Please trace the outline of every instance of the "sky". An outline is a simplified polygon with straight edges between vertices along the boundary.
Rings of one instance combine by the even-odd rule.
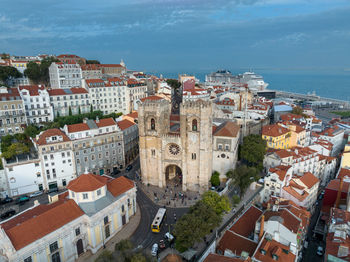
[[[145,71],[204,71],[216,68],[265,68],[302,69],[306,68],[339,69],[350,68],[350,0],[107,0],[0,0],[0,51],[17,55],[58,54],[67,53],[74,54],[90,59],[96,59],[104,63],[119,63],[122,58],[129,68]]]

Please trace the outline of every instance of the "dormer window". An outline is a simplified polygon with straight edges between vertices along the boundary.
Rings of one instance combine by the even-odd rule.
[[[98,189],[97,191],[97,195],[100,196],[101,194],[101,189]]]
[[[88,199],[88,193],[83,193],[83,199]]]
[[[279,257],[275,254],[272,254],[273,261],[274,260],[276,260],[277,261]]]

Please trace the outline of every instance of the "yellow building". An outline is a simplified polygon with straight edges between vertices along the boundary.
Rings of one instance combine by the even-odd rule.
[[[284,127],[277,124],[272,124],[274,125],[268,125],[263,127],[262,132],[262,138],[267,141],[267,146],[268,148],[279,149],[286,149],[291,147],[290,141],[291,139],[291,131],[288,129]]]
[[[288,128],[291,133],[290,142],[289,146],[292,148],[293,147],[301,146],[302,147],[306,145],[306,130],[300,126],[295,124],[289,123],[288,123],[283,126],[284,127]]]
[[[341,162],[341,168],[345,168],[350,169],[350,145],[349,140],[348,142],[345,146],[344,151],[342,155]]]

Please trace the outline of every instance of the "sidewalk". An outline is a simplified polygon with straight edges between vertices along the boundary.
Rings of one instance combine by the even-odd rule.
[[[200,194],[197,192],[189,191],[183,192],[180,186],[177,187],[173,186],[169,186],[166,188],[160,188],[155,186],[149,185],[145,185],[138,181],[137,184],[138,189],[142,190],[147,196],[151,200],[157,205],[169,207],[173,208],[190,207],[194,205],[200,198]]]
[[[137,204],[137,207],[136,214],[130,218],[129,223],[128,223],[112,238],[106,243],[105,244],[106,248],[101,248],[94,254],[91,253],[91,251],[87,251],[76,260],[76,261],[81,262],[86,261],[90,262],[94,262],[97,257],[106,249],[107,249],[113,252],[114,250],[115,244],[119,242],[124,239],[129,239],[133,233],[134,233],[138,226],[140,222],[141,218],[141,212],[139,207]]]

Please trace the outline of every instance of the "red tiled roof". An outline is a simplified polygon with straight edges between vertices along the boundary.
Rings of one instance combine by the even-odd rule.
[[[73,200],[60,200],[52,204],[38,206],[19,215],[0,225],[5,231],[15,249],[18,250],[54,231],[85,214]]]
[[[300,220],[296,217],[291,212],[286,209],[279,209],[278,211],[274,211],[270,210],[265,211],[264,215],[265,217],[265,221],[267,221],[276,217],[282,218],[278,220],[281,221],[281,224],[294,233],[297,233],[299,228],[301,224],[301,220]]]
[[[292,166],[288,166],[280,165],[281,166],[277,166],[273,168],[271,168],[270,167],[269,172],[274,173],[275,173],[280,177],[278,178],[282,181],[284,181],[285,177],[286,176],[288,171],[291,167]]]
[[[49,89],[48,92],[50,96],[66,95],[79,94],[86,94],[89,92],[85,89],[80,87],[73,87],[75,88],[65,89]],[[71,90],[69,91],[67,93],[67,90]]]
[[[29,95],[32,96],[38,96],[39,94],[39,90],[44,90],[44,86],[32,85],[26,85],[22,86],[19,86],[19,89],[22,90],[24,89],[29,91]]]
[[[107,183],[108,178],[103,176],[95,175],[90,173],[88,174],[83,174],[78,177],[75,179],[69,182],[67,189],[68,189],[75,192],[85,192],[94,191],[106,185]]]
[[[237,124],[228,121],[224,123],[218,127],[216,129],[213,133],[214,136],[234,137],[237,137],[238,133],[240,129],[240,128]]]
[[[221,251],[223,254],[227,249],[229,250],[233,253],[239,255],[243,254],[242,253],[242,252],[246,252],[251,256],[254,252],[258,244],[249,239],[245,237],[241,236],[236,233],[229,230],[227,230],[224,234],[222,238],[220,240],[217,246],[217,250]]]
[[[241,262],[245,261],[239,258],[234,258],[225,256],[212,253],[210,253],[204,260],[203,262]]]
[[[108,126],[112,126],[117,124],[113,118],[106,118],[104,119],[99,119],[97,123],[97,121],[95,121],[96,124],[99,128]]]
[[[304,175],[299,178],[301,182],[302,182],[310,189],[316,184],[319,182],[319,179],[312,174],[313,173],[307,172],[305,173],[304,174]]]
[[[154,95],[152,96],[150,96],[143,98],[140,99],[141,102],[150,101],[162,100],[164,98]]]
[[[54,136],[62,136],[63,140],[64,141],[58,141],[54,143],[63,142],[65,142],[70,141],[69,137],[62,131],[60,129],[54,128],[56,129],[49,129],[45,131],[43,131],[40,135],[39,133],[39,137],[36,141],[37,144],[40,145],[44,145],[48,144],[46,140],[46,138],[48,138]],[[52,144],[54,144],[53,142]]]
[[[83,131],[88,130],[90,129],[88,125],[85,123],[79,123],[77,124],[67,125],[68,131],[70,133],[80,132]]]
[[[281,120],[286,121],[290,121],[299,119],[304,118],[300,115],[298,115],[290,113],[285,113],[287,114],[283,114],[280,116]]]
[[[58,55],[57,58],[81,58],[79,56],[72,54],[60,54],[62,55]]]
[[[118,122],[117,123],[118,127],[122,130],[124,130],[134,125],[136,125],[136,124],[126,119],[123,120]]]
[[[81,68],[83,70],[100,70],[100,65],[98,64],[85,64],[87,65],[82,65]]]
[[[134,182],[131,180],[123,176],[122,176],[108,182],[107,184],[107,188],[110,193],[115,197],[122,194],[127,191],[135,187]]]
[[[273,262],[277,261],[271,256],[274,254],[278,256],[278,261],[289,262],[293,262],[296,260],[296,256],[291,252],[283,252],[282,250],[290,251],[288,246],[286,246],[272,239],[273,240],[268,240],[265,238],[261,241],[259,246],[257,247],[256,251],[253,256],[256,260],[266,262]],[[261,249],[263,249],[266,251],[266,255],[261,252]]]
[[[234,224],[230,229],[232,231],[242,236],[247,237],[254,231],[256,222],[263,212],[255,206],[251,206]]]
[[[263,126],[262,131],[262,135],[277,137],[283,135],[287,134],[289,131],[288,129],[283,127],[276,124],[272,125],[269,125]]]
[[[349,169],[341,168],[339,173],[337,177],[339,179],[343,178],[347,176],[349,179],[350,177],[350,171]]]
[[[100,64],[101,67],[123,67],[119,64]]]
[[[136,111],[133,112],[126,115],[127,116],[137,119],[135,118],[138,118],[138,112]]]
[[[283,190],[290,195],[297,199],[301,202],[305,200],[309,195],[304,189],[302,192],[303,193],[300,193],[293,188],[301,189],[299,187],[299,186],[294,187],[292,184],[291,185],[283,187]]]

